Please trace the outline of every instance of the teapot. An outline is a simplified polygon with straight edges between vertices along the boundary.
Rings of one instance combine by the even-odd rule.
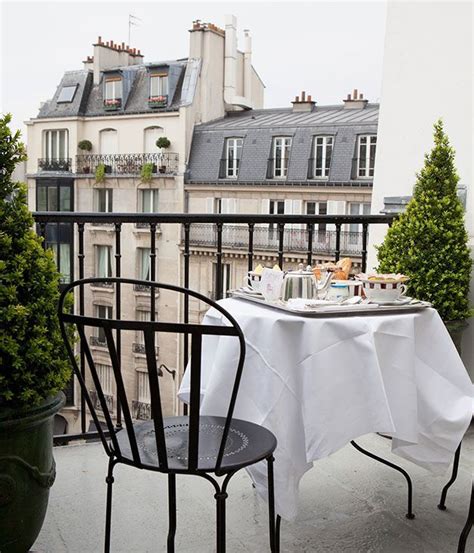
[[[298,270],[287,272],[284,278],[282,286],[282,300],[287,301],[293,298],[313,299],[319,297],[319,295],[327,291],[333,276],[333,272],[328,272],[323,282],[320,285],[316,280],[310,266],[308,266],[305,271],[303,264],[299,264]]]

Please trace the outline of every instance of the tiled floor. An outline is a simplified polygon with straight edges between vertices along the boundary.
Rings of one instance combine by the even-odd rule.
[[[448,511],[442,512],[436,508],[440,491],[447,478],[433,476],[422,469],[390,455],[390,442],[374,434],[361,438],[358,442],[374,452],[400,462],[412,475],[415,493],[414,500],[415,520],[405,519],[406,491],[404,479],[397,473],[361,455],[349,446],[328,458],[317,462],[312,470],[302,479],[299,516],[296,521],[282,523],[282,552],[383,553],[455,553],[459,534],[466,520],[474,460],[474,432],[472,428],[465,440],[459,476],[448,497]],[[52,489],[48,514],[41,534],[33,549],[37,553],[96,553],[103,549],[106,458],[99,443],[55,448],[58,473],[57,481]],[[165,552],[167,527],[167,489],[165,476],[120,466],[116,470],[116,481],[114,501],[112,552],[117,553]],[[180,553],[209,553],[214,551],[214,501],[211,485],[197,477],[178,477],[178,527],[175,550]],[[246,474],[243,470],[230,483],[227,516],[227,552],[269,552],[267,533],[267,505],[255,493]],[[474,551],[474,534],[468,546]]]

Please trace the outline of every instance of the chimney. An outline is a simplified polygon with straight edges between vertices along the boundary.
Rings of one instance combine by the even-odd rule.
[[[354,89],[352,95],[349,93],[346,99],[343,100],[344,104],[344,109],[363,109],[368,104],[368,100],[364,99],[362,92],[359,94],[357,89]]]
[[[296,96],[294,101],[292,101],[293,107],[293,112],[309,112],[313,111],[314,105],[315,107],[316,102],[312,100],[311,94],[306,97],[306,92],[302,91],[301,96]]]
[[[251,89],[252,71],[251,59],[252,51],[252,41],[249,29],[244,29],[244,47],[243,51],[244,55],[244,96],[249,100],[252,96],[252,87]]]
[[[237,60],[237,37],[236,32],[237,20],[235,16],[231,15],[226,15],[225,20],[225,50],[224,73],[224,99],[226,103],[230,105],[233,104],[236,93]]]
[[[101,74],[104,70],[111,69],[117,67],[135,65],[143,62],[143,56],[139,50],[135,49],[129,49],[128,44],[126,47],[124,42],[120,45],[112,40],[105,43],[99,35],[97,42],[93,45],[94,49],[94,54],[90,60],[88,56],[86,63],[84,61],[84,68],[92,68],[94,73],[93,83],[99,85]]]

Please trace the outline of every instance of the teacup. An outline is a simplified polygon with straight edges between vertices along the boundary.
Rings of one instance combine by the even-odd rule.
[[[406,285],[399,281],[395,282],[371,281],[363,281],[363,287],[366,298],[373,302],[382,301],[396,301],[406,295],[407,288]]]
[[[257,273],[254,271],[249,271],[247,274],[246,280],[249,287],[256,292],[260,292],[261,290],[261,281],[262,275],[261,273]]]

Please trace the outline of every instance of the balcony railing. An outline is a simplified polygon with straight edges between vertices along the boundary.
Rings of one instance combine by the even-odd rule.
[[[182,258],[176,261],[183,264],[181,286],[196,289],[196,283],[192,282],[190,269],[191,245],[200,243],[206,247],[208,259],[216,264],[216,277],[213,295],[217,300],[224,296],[224,280],[225,244],[231,244],[233,249],[238,248],[245,252],[248,270],[253,269],[260,251],[264,251],[266,256],[273,256],[276,263],[283,267],[286,257],[292,258],[290,250],[297,248],[300,257],[304,257],[307,264],[313,264],[316,253],[323,253],[337,261],[341,255],[351,254],[360,256],[360,269],[366,269],[369,225],[378,224],[390,225],[396,215],[292,215],[186,214],[38,212],[34,214],[40,235],[45,237],[49,223],[68,223],[73,225],[76,236],[70,241],[78,246],[74,254],[77,261],[73,268],[73,279],[94,276],[86,273],[85,267],[95,267],[85,259],[85,233],[87,229],[101,223],[114,223],[115,261],[113,272],[115,276],[120,277],[127,257],[134,264],[136,252],[126,249],[127,244],[123,239],[122,230],[125,225],[148,224],[150,244],[150,281],[157,281],[157,235],[156,230],[159,225],[166,233],[166,227],[180,225],[182,232],[181,248]],[[88,427],[87,411],[84,396],[74,399],[80,411],[81,432],[74,437],[91,437],[92,433],[87,433]],[[121,318],[122,310],[122,299],[116,288],[113,293],[114,317]],[[324,252],[319,248],[323,237],[317,225],[334,225],[335,230],[329,231],[330,238],[323,241]],[[345,225],[360,225],[362,233],[355,233],[354,244],[350,243],[354,233],[345,233]],[[80,314],[84,314],[85,294],[80,287],[78,306]],[[190,319],[190,305],[185,301],[183,307],[182,320],[187,323]],[[86,366],[85,353],[80,350],[78,354],[80,371],[85,371]],[[121,424],[122,416],[120,402],[116,399],[115,408],[117,424]],[[189,345],[186,340],[183,345],[183,362],[189,358]],[[91,336],[90,345],[105,346],[98,336]],[[156,295],[150,292],[150,311],[155,312]],[[56,443],[62,443],[67,437],[56,437]],[[119,357],[122,351],[118,348]]]
[[[267,159],[267,166],[266,179],[283,179],[287,178],[288,170],[289,158],[278,159],[272,158]]]
[[[134,353],[146,355],[146,348],[144,343],[136,342],[135,341],[132,345],[132,352]],[[159,346],[155,346],[155,353],[157,357],[159,354]]]
[[[253,246],[255,251],[277,251],[279,246],[279,233],[276,225],[267,225],[266,227],[254,227]],[[284,235],[283,246],[283,252],[306,253],[308,250],[308,232],[306,228],[293,228],[296,226],[291,224]],[[248,230],[245,226],[227,225],[222,229],[222,247],[227,248],[238,249],[246,251],[248,246]],[[190,245],[212,248],[217,248],[218,232],[215,224],[203,224],[192,228],[190,235]],[[363,231],[341,231],[339,237],[340,241],[339,248],[340,254],[347,256],[361,256],[363,243]],[[330,254],[336,250],[337,234],[336,230],[313,230],[312,253],[317,254]]]
[[[72,163],[71,158],[38,158],[38,171],[51,171],[70,172],[72,168]]]
[[[310,179],[322,179],[320,180],[328,179],[330,167],[330,165],[326,164],[326,167],[316,167],[316,158],[308,158],[308,165],[307,178]],[[316,174],[320,172],[322,174]]]
[[[148,154],[88,154],[76,156],[76,173],[85,175],[90,174],[94,175],[99,166],[103,164],[106,175],[140,175],[142,168],[145,164],[153,164],[152,173],[157,175],[175,175],[178,171],[179,157],[177,153],[152,153]]]
[[[230,160],[226,158],[222,158],[220,161],[219,170],[219,179],[223,179],[227,178],[232,179],[236,179],[238,176],[240,165],[240,159]]]
[[[132,400],[132,416],[137,419],[142,420],[149,420],[151,417],[151,404],[148,402],[143,402],[136,400]]]

